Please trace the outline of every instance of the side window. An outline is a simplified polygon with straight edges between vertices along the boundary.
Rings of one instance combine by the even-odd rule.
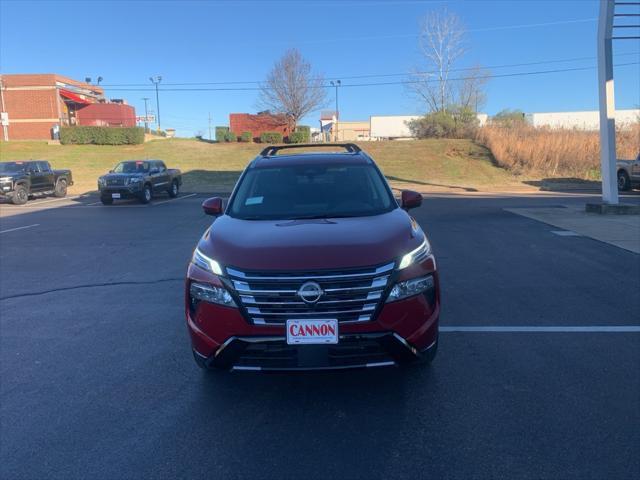
[[[37,173],[39,172],[38,163],[40,162],[30,162],[27,167],[27,171],[31,172],[32,173]]]
[[[159,168],[160,172],[163,172],[167,170],[166,166],[163,161],[159,161],[155,163],[157,163],[157,167]]]
[[[41,162],[37,162],[39,167],[40,172],[50,172],[51,170],[49,163],[45,161],[39,161]]]

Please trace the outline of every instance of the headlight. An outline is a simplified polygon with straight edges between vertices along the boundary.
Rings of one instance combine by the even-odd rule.
[[[142,180],[142,179],[138,177],[135,177],[127,179],[127,184],[130,185],[135,185],[141,182]]]
[[[102,177],[99,177],[98,180],[98,184],[100,185],[104,185],[106,184],[106,180]]]
[[[12,177],[0,177],[0,182],[4,183],[6,182],[10,182],[12,179]]]
[[[426,276],[397,283],[392,289],[386,301],[387,302],[391,302],[399,300],[425,292],[435,287],[434,279],[432,275],[428,275]]]
[[[233,307],[237,307],[229,292],[224,288],[211,285],[193,282],[190,286],[190,295],[192,299],[218,304]]]
[[[196,248],[193,253],[191,261],[193,264],[205,270],[217,275],[223,275],[222,269],[219,263],[205,255]]]
[[[423,241],[420,246],[408,253],[403,256],[399,264],[398,269],[400,270],[405,268],[428,257],[431,253],[431,247],[425,235],[425,237]]]

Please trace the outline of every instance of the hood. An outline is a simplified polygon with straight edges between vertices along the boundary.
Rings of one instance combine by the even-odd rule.
[[[131,178],[136,177],[142,177],[145,175],[137,172],[135,173],[110,173],[106,174],[101,177],[102,178],[106,180],[114,180]]]
[[[0,172],[0,178],[9,178],[13,179],[21,177],[23,177],[27,174],[23,171],[18,171],[20,172],[5,172],[7,173]]]
[[[345,268],[371,266],[393,261],[419,245],[424,235],[404,210],[397,208],[390,212],[377,216],[333,219],[252,221],[237,219],[224,215],[216,219],[203,236],[198,245],[201,251],[224,265],[249,270],[299,270]]]

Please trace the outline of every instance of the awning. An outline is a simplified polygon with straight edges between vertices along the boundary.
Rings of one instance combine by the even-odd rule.
[[[74,93],[67,90],[61,89],[60,90],[60,94],[64,97],[76,103],[84,104],[88,104],[92,103],[92,102],[85,99]]]

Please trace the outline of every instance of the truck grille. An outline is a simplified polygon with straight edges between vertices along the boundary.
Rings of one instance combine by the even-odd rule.
[[[393,262],[382,266],[336,271],[313,271],[280,273],[276,272],[248,272],[230,268],[226,270],[243,306],[254,324],[285,324],[287,319],[336,319],[340,322],[363,322],[370,321],[380,302],[384,291],[395,266]],[[303,285],[313,281],[321,288],[322,293],[316,302],[305,301],[298,293]]]
[[[119,178],[115,179],[107,179],[107,180],[106,184],[109,186],[124,186],[125,184],[125,178]]]

